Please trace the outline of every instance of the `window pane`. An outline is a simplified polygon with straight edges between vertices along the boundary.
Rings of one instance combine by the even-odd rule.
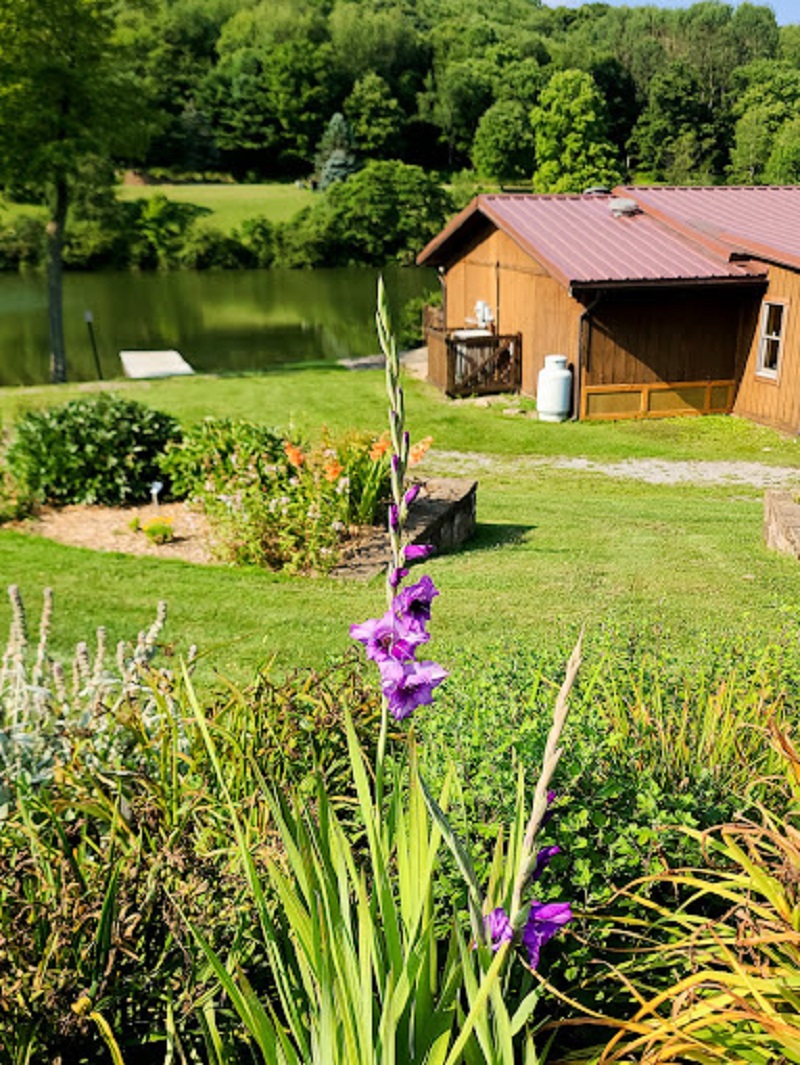
[[[764,341],[763,354],[763,369],[770,371],[777,371],[780,342],[778,338],[770,337],[766,337]]]
[[[783,312],[784,308],[782,304],[767,304],[766,327],[765,334],[775,337],[779,337],[781,332]]]

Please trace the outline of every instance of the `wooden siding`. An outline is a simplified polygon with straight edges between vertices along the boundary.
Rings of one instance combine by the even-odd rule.
[[[739,385],[733,408],[734,413],[787,432],[800,433],[800,273],[771,264],[768,269],[768,285],[762,301],[758,301],[741,323],[741,341],[744,355],[739,368]],[[760,312],[765,300],[785,303],[783,342],[777,378],[773,379],[758,376],[756,371],[759,341]]]
[[[449,331],[475,325],[475,303],[484,300],[492,310],[497,333],[521,333],[523,361],[521,387],[524,393],[535,395],[539,370],[544,366],[544,355],[556,353],[564,354],[572,364],[577,360],[579,323],[583,307],[534,259],[520,248],[509,236],[487,224],[486,228],[476,237],[446,275],[446,324]]]
[[[603,295],[591,313],[591,325],[584,365],[585,386],[606,385],[653,384],[660,382],[691,382],[734,379],[736,371],[740,329],[739,324],[743,293],[706,287],[701,289],[666,289]],[[749,303],[758,299],[745,294],[744,299]]]

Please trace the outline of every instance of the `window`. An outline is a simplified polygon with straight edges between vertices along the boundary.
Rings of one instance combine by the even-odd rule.
[[[787,307],[784,303],[772,302],[765,302],[762,309],[759,345],[756,371],[758,375],[776,379],[778,374]]]

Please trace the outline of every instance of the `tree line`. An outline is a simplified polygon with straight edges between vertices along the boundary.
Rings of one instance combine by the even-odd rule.
[[[475,167],[486,179],[530,181],[544,192],[578,187],[580,181],[561,160],[564,152],[625,179],[668,181],[796,181],[800,168],[800,127],[793,125],[800,100],[800,26],[778,27],[772,10],[763,4],[704,0],[682,11],[590,3],[575,10],[545,7],[537,0],[257,0],[156,0],[123,4],[116,33],[145,92],[149,110],[149,136],[141,164],[194,171],[220,168],[242,178],[306,177],[313,168],[316,150],[332,115],[341,114],[351,128],[356,154],[363,159],[394,159],[441,171]]]

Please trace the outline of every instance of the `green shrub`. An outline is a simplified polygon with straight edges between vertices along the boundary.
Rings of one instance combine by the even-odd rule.
[[[122,267],[128,264],[130,238],[122,225],[112,226],[107,220],[99,221],[91,219],[71,222],[66,232],[63,254],[63,264],[68,269],[95,269],[109,266]]]
[[[20,216],[11,219],[9,224],[0,229],[0,269],[9,270],[28,265],[36,265],[42,260],[45,241],[45,225],[39,218]]]
[[[173,493],[180,497],[225,493],[231,486],[232,482],[260,484],[265,483],[273,472],[276,464],[284,460],[284,437],[279,431],[250,422],[227,418],[207,418],[186,428],[180,440],[173,441],[167,448],[162,463],[163,470],[170,477]]]
[[[257,267],[268,267],[273,264],[275,257],[275,227],[266,217],[256,217],[244,221],[241,226],[234,230],[234,235],[251,256],[252,264]]]
[[[229,235],[209,225],[196,223],[189,228],[185,236],[179,255],[180,265],[195,269],[237,269],[255,265],[249,250],[234,236]]]
[[[148,498],[151,482],[160,479],[160,455],[167,444],[180,436],[179,424],[171,416],[113,394],[102,394],[96,398],[73,400],[61,406],[24,414],[17,420],[7,458],[9,468],[17,480],[23,494],[38,502],[55,504],[92,503],[119,505]]]
[[[333,266],[353,264],[382,265],[388,262],[413,263],[415,255],[441,228],[453,208],[451,198],[438,181],[419,168],[396,161],[372,161],[346,181],[334,183],[311,208],[306,208],[280,229],[277,258],[281,265],[297,267],[322,265]]]

